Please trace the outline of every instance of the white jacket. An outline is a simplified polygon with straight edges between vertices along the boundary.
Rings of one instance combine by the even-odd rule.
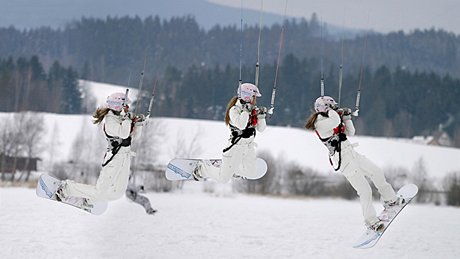
[[[104,119],[104,129],[106,134],[113,137],[117,137],[123,139],[125,139],[131,136],[133,140],[140,138],[142,130],[143,122],[136,123],[132,131],[131,130],[132,120],[127,117],[123,117],[115,114],[110,110]],[[130,147],[121,147],[120,152],[130,152]]]
[[[234,126],[241,130],[245,129],[249,121],[250,117],[250,113],[248,110],[244,109],[242,104],[241,103],[238,99],[234,106],[230,108],[229,113],[230,120],[229,124]],[[263,132],[266,128],[266,122],[265,115],[258,115],[257,123],[255,127],[256,131]],[[254,141],[254,136],[251,137],[246,139],[242,138],[238,143],[239,144],[246,144],[250,143]]]
[[[341,122],[339,114],[334,110],[328,110],[328,117],[319,114],[315,123],[315,127],[316,131],[320,138],[325,139],[329,138],[334,135],[334,129],[338,127]],[[340,168],[342,169],[345,168],[348,163],[347,158],[349,156],[345,153],[352,152],[353,148],[351,143],[348,139],[341,142],[341,153],[342,159]],[[347,137],[355,135],[355,129],[352,120],[348,118],[349,119],[344,119],[343,124],[345,128],[344,132]],[[339,157],[339,153],[335,152],[331,158],[334,164],[334,168],[338,167]]]

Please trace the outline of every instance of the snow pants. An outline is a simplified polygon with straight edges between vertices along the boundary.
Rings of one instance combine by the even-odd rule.
[[[234,175],[238,175],[244,177],[251,177],[256,175],[256,143],[251,141],[247,144],[243,139],[239,142],[244,142],[235,144],[231,149],[223,153],[222,158],[222,162],[221,166],[219,170],[212,168],[208,168],[204,170],[203,174],[207,177],[211,178],[219,182],[224,183],[228,182]]]
[[[64,191],[65,195],[86,198],[93,202],[102,201],[109,201],[118,199],[122,197],[128,185],[130,170],[130,164],[131,154],[130,147],[122,147],[119,151],[107,165],[102,168],[98,179],[95,185],[90,185],[78,183],[67,179],[67,184]],[[112,157],[111,153],[106,153],[106,159]]]
[[[357,192],[361,205],[365,223],[370,225],[378,221],[375,208],[373,205],[372,192],[370,184],[365,177],[367,177],[372,181],[379,192],[383,201],[393,201],[397,198],[394,190],[390,184],[386,180],[383,171],[371,161],[364,156],[358,153],[352,148],[346,150],[346,152],[342,151],[342,164],[341,171],[346,178]]]

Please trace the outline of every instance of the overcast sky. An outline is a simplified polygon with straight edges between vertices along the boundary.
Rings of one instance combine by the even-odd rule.
[[[372,29],[379,32],[386,32],[402,30],[406,32],[416,29],[428,29],[432,28],[441,29],[460,34],[460,2],[459,0],[263,0],[263,8],[265,12],[276,13],[284,16],[285,4],[287,2],[287,16],[311,18],[312,13],[316,12],[318,16],[322,21],[344,27],[360,29]],[[243,7],[257,10],[261,10],[261,0],[243,0]],[[240,8],[241,4],[241,0],[209,0],[207,1]]]

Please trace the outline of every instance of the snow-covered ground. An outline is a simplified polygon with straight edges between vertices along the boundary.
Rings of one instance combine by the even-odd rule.
[[[358,250],[351,247],[353,242],[363,231],[359,202],[331,199],[293,199],[239,195],[218,197],[198,191],[202,183],[188,182],[182,193],[147,193],[158,213],[152,216],[146,214],[139,205],[131,203],[125,198],[110,203],[107,212],[100,216],[95,216],[69,206],[36,197],[34,190],[22,188],[0,188],[0,258],[157,258],[161,259],[194,258],[248,258],[252,259],[283,258],[371,258],[375,259],[382,258],[457,258],[460,253],[460,212],[459,208],[412,204],[404,210],[374,248],[367,250]]]
[[[159,213],[153,216],[147,215],[140,206],[130,202],[125,198],[110,203],[107,212],[100,216],[94,216],[71,207],[36,197],[34,190],[23,188],[0,188],[0,258],[351,258],[457,258],[460,253],[460,224],[456,223],[460,216],[459,208],[415,204],[408,207],[395,222],[375,248],[363,251],[351,248],[352,243],[363,231],[362,217],[359,202],[335,199],[280,198],[232,194],[225,196],[217,196],[202,192],[202,183],[186,182],[183,191],[172,193],[146,193]],[[169,118],[153,118],[149,127],[153,126],[161,140],[155,143],[159,154],[155,162],[163,166],[177,154],[188,154],[193,157],[220,157],[222,148],[226,146],[228,131],[223,122]],[[450,171],[460,171],[460,149],[420,145],[406,140],[357,136],[350,139],[361,144],[356,149],[383,167],[401,167],[411,171],[417,161],[422,160],[430,177],[442,177]],[[90,115],[69,115],[43,114],[46,133],[43,139],[44,147],[40,155],[44,165],[75,158],[76,153],[104,152],[104,147],[92,144],[104,138],[100,127],[92,125]],[[313,132],[300,129],[270,126],[264,132],[257,135],[258,150],[270,153],[276,158],[317,170],[325,174],[331,173],[326,151]],[[98,90],[94,94],[100,105],[111,92],[124,90],[121,88],[104,88],[104,84],[98,84]],[[71,149],[78,141],[86,143],[83,149]],[[13,115],[1,113],[0,117],[4,118]],[[94,160],[100,155],[93,155]]]

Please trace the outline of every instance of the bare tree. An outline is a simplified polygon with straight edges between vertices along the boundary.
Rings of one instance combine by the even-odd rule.
[[[6,170],[11,169],[11,181],[14,181],[15,178],[17,158],[20,154],[22,150],[20,149],[24,146],[22,144],[21,133],[21,127],[22,121],[17,119],[13,117],[6,118],[4,122],[4,126],[2,130],[2,152],[1,150],[2,156],[1,160],[2,164],[2,180],[5,180],[5,176],[4,174]],[[10,168],[5,169],[5,162],[8,155],[14,159]]]
[[[97,178],[101,165],[105,151],[106,143],[102,128],[102,126],[93,125],[86,115],[81,120],[81,127],[77,135],[73,141],[68,160],[67,166],[63,165],[56,169],[57,171],[61,170],[61,175],[73,179],[86,183],[91,182],[91,178]],[[63,172],[64,168],[68,172]]]
[[[428,174],[423,157],[420,157],[415,163],[412,172],[412,177],[413,183],[417,185],[419,189],[418,195],[416,197],[417,202],[431,202],[432,199],[431,194],[433,190],[433,186],[431,182],[428,178]]]
[[[133,145],[133,149],[136,153],[135,162],[140,166],[145,166],[149,164],[156,164],[159,154],[160,146],[164,137],[165,133],[163,129],[163,123],[158,120],[150,119],[148,123],[144,127],[140,138],[134,141]]]
[[[1,162],[2,180],[5,180],[5,160],[6,156],[10,156],[13,160],[11,167],[11,181],[15,180],[17,168],[17,158],[22,155],[26,157],[25,165],[22,165],[23,169],[27,169],[26,176],[26,180],[28,180],[31,172],[28,170],[31,159],[41,151],[41,139],[43,138],[44,130],[43,116],[35,113],[27,112],[23,112],[12,115],[13,116],[6,119],[0,133],[1,137],[0,144]],[[19,178],[20,180],[24,175],[24,171]]]
[[[186,131],[190,131],[190,129],[186,129],[179,131],[176,139],[176,143],[171,149],[172,157],[177,158],[192,158],[198,156],[201,152],[201,146],[199,143],[201,132],[204,132],[199,127],[191,138],[187,137]],[[176,184],[176,188],[180,189],[183,187],[184,181],[178,181]]]
[[[22,121],[20,132],[21,143],[24,147],[22,149],[26,157],[26,163],[24,167],[26,170],[26,172],[22,172],[21,177],[20,175],[19,180],[23,177],[24,173],[26,173],[25,181],[29,181],[30,173],[29,164],[32,158],[36,157],[41,152],[43,148],[42,141],[44,133],[45,133],[44,116],[40,114],[27,112],[15,115],[15,120],[19,120]]]
[[[1,157],[0,160],[1,180],[4,181],[6,177],[5,172],[7,169],[5,163],[6,165],[6,157],[10,155],[11,155],[15,140],[13,136],[14,135],[14,131],[12,123],[12,117],[7,117],[9,118],[5,118],[3,122],[4,122],[2,126],[1,124],[0,137],[0,153]]]
[[[298,195],[315,196],[319,196],[324,188],[324,183],[317,173],[311,169],[305,169],[295,164],[293,164],[288,167],[287,172],[288,176],[285,183],[287,189],[290,194]]]
[[[176,139],[177,141],[175,147],[174,145],[172,151],[173,153],[173,157],[180,158],[191,158],[196,156],[200,154],[202,151],[201,144],[200,146],[199,141],[201,137],[201,132],[204,132],[199,128],[198,128],[191,138],[185,137],[188,135],[184,133],[186,132],[180,131]],[[190,131],[190,129],[184,129],[184,131]]]
[[[145,173],[150,174],[155,174],[156,170],[155,165],[158,161],[160,146],[163,140],[165,134],[164,129],[163,123],[159,120],[154,119],[150,119],[144,127],[142,131],[141,137],[133,141],[133,149],[136,153],[136,156],[133,160],[132,167],[132,179],[135,185],[136,179],[136,174],[138,170],[144,172],[143,179],[144,177],[144,185],[151,185],[156,184],[158,187],[158,182],[163,182],[163,179],[156,175],[146,176]]]
[[[88,81],[83,80],[79,80],[80,87],[82,94],[82,98],[83,102],[82,105],[82,109],[83,113],[92,113],[97,105],[97,101],[93,94],[91,93]]]
[[[57,123],[58,122],[55,122],[49,139],[46,146],[47,146],[48,159],[48,163],[44,165],[46,166],[45,170],[51,171],[55,161],[55,156],[57,151],[57,147],[61,144],[59,140],[59,135],[60,135],[59,131],[59,127]]]
[[[384,172],[385,177],[388,183],[390,183],[395,189],[399,189],[400,188],[406,183],[408,178],[410,174],[409,170],[403,167],[387,166],[382,169]]]
[[[447,193],[447,205],[456,206],[460,206],[460,171],[455,171],[457,172],[452,172],[445,176],[443,181],[443,185],[444,189]]]

